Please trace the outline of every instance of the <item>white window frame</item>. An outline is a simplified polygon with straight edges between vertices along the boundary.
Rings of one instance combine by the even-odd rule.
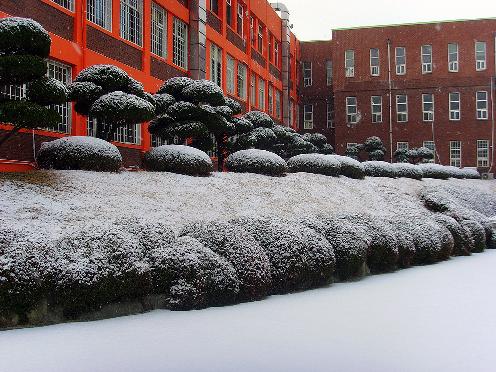
[[[256,82],[257,78],[255,74],[251,74],[250,81],[250,102],[252,107],[256,107],[256,99],[257,95],[256,86]]]
[[[462,145],[461,141],[450,141],[449,149],[450,153],[450,166],[459,167],[463,166],[462,165]]]
[[[429,74],[433,72],[433,50],[432,45],[428,44],[421,46],[421,52],[422,74]]]
[[[304,87],[308,87],[312,86],[312,62],[304,61],[303,64],[303,71],[304,83]]]
[[[237,95],[240,99],[245,100],[246,100],[247,96],[247,66],[243,64],[238,62],[237,67]]]
[[[219,0],[209,0],[210,10],[210,11],[218,16],[219,14]]]
[[[451,72],[459,72],[459,45],[456,43],[449,43],[448,46],[448,71]],[[456,49],[454,51],[450,50],[451,47],[454,47]]]
[[[72,12],[74,12],[74,0],[52,0],[52,2]]]
[[[55,105],[50,105],[50,109],[51,108],[59,113],[62,119],[60,123],[58,123],[56,128],[46,128],[47,130],[65,133],[70,135],[72,124],[72,105],[69,101],[64,103]],[[47,62],[47,76],[55,79],[63,83],[67,86],[72,82],[72,66],[65,64],[49,59]]]
[[[227,93],[234,95],[235,93],[235,76],[236,62],[234,58],[228,54],[226,56],[226,87]]]
[[[400,94],[402,95],[396,95],[396,118],[398,123],[404,123],[408,122],[409,115],[408,114],[408,95],[404,94]],[[404,97],[405,98],[404,102],[400,102],[400,99]],[[403,107],[404,105],[404,109],[403,109],[399,107]]]
[[[258,25],[258,29],[257,48],[259,49],[257,49],[260,54],[263,55],[263,48],[264,30],[264,26],[260,24]]]
[[[371,76],[380,76],[380,52],[379,48],[371,48],[370,51],[370,72]]]
[[[333,65],[331,60],[327,60],[326,63],[326,82],[327,86],[332,86],[333,82]]]
[[[488,140],[477,140],[477,167],[489,167],[489,157],[490,141]]]
[[[237,22],[236,26],[237,28],[237,32],[243,39],[244,37],[244,17],[245,11],[242,3],[238,0],[237,7]]]
[[[173,25],[173,62],[175,65],[184,69],[188,69],[188,28],[187,24],[180,19],[174,16]]]
[[[266,87],[265,88],[266,83],[264,79],[260,78],[259,77],[258,86],[258,106],[260,110],[264,111],[266,107],[266,97],[265,93]]]
[[[346,98],[346,107],[347,123],[350,124],[354,124],[358,123],[358,108],[357,97],[351,96],[347,97]]]
[[[120,37],[139,46],[143,46],[143,0],[120,0]]]
[[[109,31],[112,31],[112,0],[86,0],[86,14],[87,20]]]
[[[279,67],[280,63],[279,65],[279,42],[274,37],[274,63],[276,67]]]
[[[210,53],[210,80],[222,88],[222,71],[223,67],[222,63],[223,63],[222,53],[223,53],[222,49],[215,44],[211,42]]]
[[[396,47],[395,50],[395,57],[396,71],[396,75],[405,75],[406,73],[406,48],[404,47]],[[402,51],[402,55],[399,54],[400,49]]]
[[[304,121],[303,125],[305,130],[312,130],[314,126],[313,123],[313,105],[311,104],[307,104],[303,106],[304,108]]]
[[[113,141],[122,143],[140,145],[141,143],[141,122],[136,124],[128,124],[124,126],[119,127],[116,131],[113,136]],[[96,135],[96,131],[98,123],[97,119],[89,116],[87,118],[87,135],[93,137]]]
[[[275,89],[275,116],[278,118],[282,117],[281,116],[281,93],[279,90]]]
[[[268,111],[269,115],[274,116],[274,92],[273,94],[274,89],[272,85],[269,82],[268,89]]]
[[[476,94],[476,112],[477,120],[488,120],[488,111],[489,113],[488,106],[488,99],[489,95],[487,91],[477,91]],[[481,99],[479,98],[479,94],[484,94],[485,98],[486,99]],[[484,103],[484,107],[480,108],[479,107],[479,103]]]
[[[329,102],[327,102],[327,128],[332,129],[336,128],[335,127],[334,116],[334,107],[333,103]]]
[[[345,75],[347,78],[351,78],[355,76],[355,51],[351,49],[345,51]]]
[[[426,122],[430,122],[434,121],[434,114],[435,110],[434,101],[434,94],[428,93],[424,93],[426,94],[422,94],[422,105],[423,121]],[[426,110],[426,105],[432,105],[432,110]],[[426,100],[429,96],[433,99],[431,100]]]
[[[371,119],[372,123],[382,123],[383,119],[382,110],[382,96],[371,96]]]
[[[154,2],[152,2],[151,9],[151,53],[163,58],[167,58],[167,11],[161,6]]]
[[[487,69],[487,43],[482,41],[476,41],[475,44],[475,55],[476,67],[476,71],[483,71]],[[480,46],[484,47],[481,49],[479,49],[479,45]]]
[[[430,149],[434,154],[436,153],[436,149],[435,142],[431,140],[427,140],[429,141],[423,141],[423,147]],[[435,157],[434,158],[435,160]]]
[[[233,27],[232,20],[233,22],[232,15],[232,0],[226,0],[225,4],[226,6],[226,24],[230,26],[231,27]]]
[[[460,121],[461,119],[461,96],[460,92],[450,92],[449,95],[449,120],[452,121]]]
[[[401,142],[397,142],[397,150],[401,150],[403,149],[408,150],[409,148],[409,142],[405,142],[399,141]]]

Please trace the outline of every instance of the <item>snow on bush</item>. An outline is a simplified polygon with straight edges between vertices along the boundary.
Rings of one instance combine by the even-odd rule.
[[[169,107],[173,105],[176,101],[174,97],[172,95],[165,93],[161,93],[163,94],[157,94],[153,95],[153,99],[155,100],[156,114],[158,115],[162,115],[166,113]]]
[[[121,91],[115,91],[102,96],[95,101],[90,110],[90,114],[109,124],[123,122],[129,122],[134,123],[151,120],[155,114],[155,107],[148,101],[133,94],[125,93]]]
[[[226,167],[228,171],[242,173],[254,173],[275,176],[281,176],[285,174],[287,170],[286,162],[279,156],[269,151],[253,149],[243,150],[234,153],[229,156],[226,161]]]
[[[194,80],[190,78],[186,77],[174,77],[165,81],[157,93],[162,94],[166,93],[175,97],[181,96],[183,90],[194,82]]]
[[[273,128],[275,125],[271,117],[267,114],[263,112],[257,111],[249,111],[244,115],[244,119],[245,119],[251,122],[255,128],[263,127],[266,128]]]
[[[421,169],[423,173],[423,177],[426,178],[445,179],[443,180],[448,179],[453,176],[453,172],[448,169],[450,168],[437,164],[432,164],[426,163],[428,164],[420,164],[418,165]]]
[[[182,90],[181,94],[186,101],[194,103],[205,103],[209,104],[213,106],[221,106],[226,104],[222,89],[218,85],[211,81],[207,80],[195,80],[189,84]]]
[[[238,101],[228,97],[225,97],[226,106],[228,106],[231,110],[233,115],[238,115],[242,113],[243,109],[241,105]]]
[[[333,249],[326,239],[315,231],[292,221],[286,221],[277,219],[249,218],[242,218],[232,222],[249,232],[266,253],[270,263],[272,282],[272,293],[284,293],[319,286],[331,282],[335,265],[335,259]]]
[[[472,238],[474,242],[474,247],[472,252],[477,253],[483,252],[486,247],[486,234],[484,229],[482,225],[478,222],[474,220],[461,220],[460,223],[462,227],[468,231]]]
[[[368,161],[363,163],[366,175],[372,177],[386,177],[393,178],[397,177],[396,169],[392,164],[382,161]]]
[[[303,139],[308,142],[309,142],[318,147],[321,147],[327,144],[327,138],[325,135],[318,133],[307,133],[303,135]]]
[[[67,89],[65,84],[53,78],[43,77],[27,84],[27,88],[26,92],[27,98],[31,101],[41,105],[60,104],[67,102]]]
[[[454,241],[453,255],[461,256],[462,255],[470,255],[475,249],[475,243],[471,233],[466,226],[463,226],[459,223],[453,218],[447,215],[443,214],[437,214],[433,217],[437,223],[447,228],[450,232],[453,237]]]
[[[101,171],[107,171],[116,172],[122,167],[122,158],[120,153],[116,146],[103,140],[91,137],[76,136],[66,137],[49,142],[44,142],[39,150],[36,161],[39,167],[45,169],[74,170]]]
[[[210,174],[213,170],[213,164],[209,156],[202,151],[192,147],[181,145],[164,145],[159,147],[153,148],[144,155],[144,162],[146,169],[152,171],[169,172],[197,176],[205,176]]]
[[[266,254],[254,238],[245,230],[241,227],[233,224],[219,221],[205,222],[192,223],[184,227],[180,233],[181,236],[189,236],[196,239],[214,252],[226,259],[234,268],[239,279],[239,295],[241,300],[250,300],[263,298],[270,292],[271,284],[270,262]]]
[[[363,164],[356,160],[347,156],[331,155],[332,157],[340,162],[340,169],[341,175],[349,178],[358,179],[363,179],[365,176],[365,170]]]
[[[408,163],[393,163],[392,165],[395,170],[396,174],[396,177],[405,178],[409,178],[413,179],[420,180],[423,178],[423,174],[422,169],[415,165]]]
[[[303,172],[310,173],[321,174],[329,176],[340,176],[341,164],[337,159],[328,155],[318,154],[302,154],[296,156],[289,159],[287,163],[289,171],[293,173],[298,172]]]
[[[48,32],[37,22],[31,19],[14,17],[0,19],[0,50],[2,55],[33,55],[45,58],[49,54],[51,42]]]
[[[413,234],[416,251],[415,260],[415,264],[431,264],[443,260],[448,259],[452,252],[454,247],[454,241],[453,237],[447,228],[439,224],[428,216],[419,217],[411,233]]]
[[[173,104],[168,108],[166,114],[178,121],[191,120],[198,120],[202,119],[203,110],[199,106],[189,102],[180,101]]]
[[[113,65],[98,64],[100,65],[94,65],[86,68],[80,72],[74,81],[77,83],[82,82],[89,82],[101,87],[104,93],[108,93],[116,91],[124,92],[130,94],[138,94],[143,92],[143,85],[132,78],[123,70]]]
[[[391,230],[394,235],[396,242],[396,246],[398,250],[398,266],[401,268],[405,268],[409,267],[413,265],[416,252],[415,244],[414,239],[411,233],[412,225],[414,223],[411,219],[406,216],[399,216],[393,219],[389,219],[385,221],[389,226]]]

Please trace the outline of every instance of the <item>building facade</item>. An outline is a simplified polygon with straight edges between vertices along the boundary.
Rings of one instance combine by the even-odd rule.
[[[334,143],[338,153],[343,155],[348,146],[363,142],[370,136],[379,136],[387,148],[386,157],[389,161],[396,149],[426,146],[436,151],[436,162],[446,165],[479,168],[483,171],[487,171],[494,159],[494,119],[496,19],[476,20],[349,29],[333,31],[332,41],[302,43],[300,91],[300,131],[309,128],[320,131],[328,130],[329,139]],[[317,52],[323,50],[328,54],[322,56]]]
[[[96,64],[112,64],[121,68],[143,84],[147,92],[156,92],[164,80],[176,76],[189,76],[196,79],[206,78],[217,83],[227,95],[239,101],[246,110],[255,109],[267,112],[277,122],[292,126],[296,125],[297,95],[297,70],[299,54],[299,42],[290,31],[287,9],[281,4],[272,5],[265,0],[2,0],[0,4],[0,18],[14,16],[31,18],[39,22],[50,33],[52,44],[47,74],[69,84],[83,68]],[[21,131],[0,148],[0,161],[4,167],[33,161],[41,143],[68,135],[93,135],[95,122],[77,114],[71,104],[56,106],[63,119],[56,130]],[[151,147],[164,142],[159,138],[154,138],[148,134],[146,123],[139,123],[119,130],[114,139],[122,153],[126,167],[140,166],[142,154]],[[1,87],[3,93],[21,99],[26,92],[23,86]],[[11,128],[0,123],[0,131]]]

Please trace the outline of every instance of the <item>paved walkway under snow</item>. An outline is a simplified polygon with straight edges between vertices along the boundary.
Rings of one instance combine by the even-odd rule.
[[[74,372],[125,371],[217,371],[296,371],[437,372],[491,372],[496,370],[496,251],[465,258],[458,258],[436,265],[411,269],[391,274],[371,277],[358,282],[338,284],[331,287],[292,295],[275,296],[263,301],[230,307],[188,312],[157,311],[147,314],[91,323],[68,324],[40,328],[0,332],[0,371]]]

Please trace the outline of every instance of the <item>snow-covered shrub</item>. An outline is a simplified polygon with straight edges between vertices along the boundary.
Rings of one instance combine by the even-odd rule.
[[[209,306],[217,306],[232,303],[236,300],[240,284],[235,269],[227,260],[206,247],[197,240],[186,235],[169,244],[163,244],[152,249],[149,254],[152,277],[152,293],[167,294],[169,298],[169,304],[172,309],[184,310]]]
[[[372,137],[367,138],[363,146],[368,155],[370,161],[383,161],[385,156],[385,152],[386,150],[381,139],[380,138],[376,136],[372,136]]]
[[[420,180],[423,178],[423,174],[422,169],[415,165],[408,163],[395,163],[391,165],[394,167],[394,168],[396,172],[396,176],[402,178],[409,178],[413,179]]]
[[[30,101],[34,102],[40,105],[61,104],[67,102],[67,89],[65,85],[61,82],[53,78],[43,77],[27,84],[27,89],[26,93],[27,97]]]
[[[350,178],[359,179],[363,179],[365,176],[365,170],[363,164],[356,160],[347,156],[331,155],[340,162],[340,169],[341,175]]]
[[[241,117],[240,118],[234,117],[230,119],[232,120],[231,121],[234,125],[238,134],[244,134],[248,133],[254,129],[253,124],[247,120]]]
[[[251,235],[244,229],[234,224],[217,221],[214,222],[192,223],[184,227],[180,233],[181,236],[189,236],[196,239],[206,247],[224,258],[233,266],[239,280],[239,295],[241,300],[250,300],[263,298],[270,292],[271,282],[270,262],[265,252]]]
[[[47,31],[37,22],[31,19],[14,17],[0,19],[0,55],[35,55],[43,58],[49,55],[50,50],[51,40]]]
[[[308,142],[309,142],[318,147],[321,147],[327,144],[327,138],[325,135],[318,133],[307,133],[303,135],[303,139]]]
[[[144,155],[144,162],[146,169],[152,171],[169,172],[197,176],[202,176],[209,175],[213,170],[213,164],[209,156],[204,152],[192,147],[181,145],[164,145],[159,147],[153,148]]]
[[[272,128],[276,125],[275,124],[272,119],[269,115],[263,112],[257,111],[249,111],[244,115],[244,119],[245,119],[251,122],[255,128],[263,127],[268,128]]]
[[[366,229],[353,223],[348,220],[335,217],[331,218],[323,216],[309,216],[300,218],[299,222],[323,235],[331,245],[333,247],[336,260],[336,275],[341,280],[345,280],[364,275],[368,249],[369,239]]]
[[[421,169],[423,173],[423,177],[426,178],[443,179],[447,179],[453,176],[452,174],[447,167],[437,164],[431,164],[428,163],[424,164],[420,164],[418,165]]]
[[[165,93],[161,93],[163,94],[157,94],[153,95],[153,98],[155,102],[155,111],[156,115],[162,115],[166,113],[169,107],[173,105],[176,101],[174,97],[172,95]]]
[[[468,228],[461,225],[456,220],[449,216],[444,214],[437,214],[433,217],[437,223],[447,228],[450,232],[453,237],[454,241],[453,255],[461,256],[464,255],[470,255],[475,248],[475,243],[471,233]]]
[[[415,247],[416,249],[415,262],[418,264],[429,264],[448,259],[452,254],[454,246],[454,241],[453,237],[447,228],[439,224],[429,217],[424,216],[424,217],[418,219],[411,233],[414,238]]]
[[[173,104],[167,109],[166,114],[178,121],[191,120],[199,120],[202,118],[203,112],[199,106],[192,103],[183,101],[180,101]]]
[[[100,64],[96,65],[93,65],[86,68],[79,73],[74,81],[77,83],[84,82],[89,82],[101,87],[103,94],[105,94],[116,91],[124,92],[130,94],[134,94],[144,92],[142,84],[132,78],[123,70],[113,65]]]
[[[332,280],[335,264],[335,259],[333,249],[329,243],[322,235],[311,229],[295,222],[275,219],[251,218],[242,218],[232,222],[250,233],[266,253],[270,263],[272,282],[272,293],[282,293],[314,287],[328,283]]]
[[[368,161],[363,163],[366,175],[372,177],[385,177],[394,178],[397,176],[396,169],[392,164],[382,161]]]
[[[303,172],[327,175],[328,176],[339,176],[340,174],[341,165],[339,161],[333,157],[328,155],[318,154],[302,154],[291,158],[287,162],[289,171],[294,173],[299,172]]]
[[[221,106],[226,104],[224,96],[222,89],[218,85],[211,81],[207,80],[195,80],[189,84],[182,90],[181,94],[186,101],[194,103],[206,103],[213,106]]]
[[[286,162],[280,157],[274,153],[263,150],[250,149],[248,150],[242,150],[234,153],[229,156],[226,161],[226,167],[228,171],[242,173],[255,173],[276,176],[281,176],[285,174],[287,170]]]
[[[398,250],[398,266],[401,268],[405,268],[409,267],[413,265],[416,252],[415,244],[414,239],[411,233],[411,225],[415,223],[410,219],[405,216],[402,217],[397,217],[393,219],[389,219],[385,221],[389,224],[390,228],[394,235],[396,241],[396,245]]]
[[[50,142],[43,143],[37,155],[37,163],[40,168],[47,169],[74,170],[101,171],[117,172],[121,167],[122,163],[122,157],[117,147],[112,144],[97,138],[80,136],[74,136],[61,138]]]
[[[229,97],[225,97],[225,102],[226,106],[230,108],[232,112],[233,115],[237,115],[241,114],[243,110],[241,104],[237,101]]]
[[[92,105],[103,93],[103,88],[91,82],[73,82],[68,88],[68,97],[69,101],[76,101],[75,108],[77,112],[83,115],[88,115]]]
[[[97,99],[93,104],[90,110],[90,114],[108,124],[125,122],[134,123],[151,120],[155,114],[155,107],[148,101],[133,94],[125,93],[121,91],[115,91],[104,95]]]
[[[464,179],[480,179],[481,177],[481,176],[477,169],[473,168],[462,168],[461,171]]]
[[[483,226],[478,222],[474,220],[461,220],[460,225],[469,232],[474,242],[474,247],[472,252],[477,253],[483,252],[486,247],[486,234]]]
[[[157,93],[160,94],[165,94],[163,93],[169,94],[177,98],[179,97],[184,89],[194,82],[194,80],[190,78],[186,77],[174,77],[165,81]]]
[[[434,151],[431,150],[425,147],[421,147],[419,148],[412,148],[408,150],[407,150],[406,154],[410,162],[414,164],[423,163],[428,163],[434,159]]]

